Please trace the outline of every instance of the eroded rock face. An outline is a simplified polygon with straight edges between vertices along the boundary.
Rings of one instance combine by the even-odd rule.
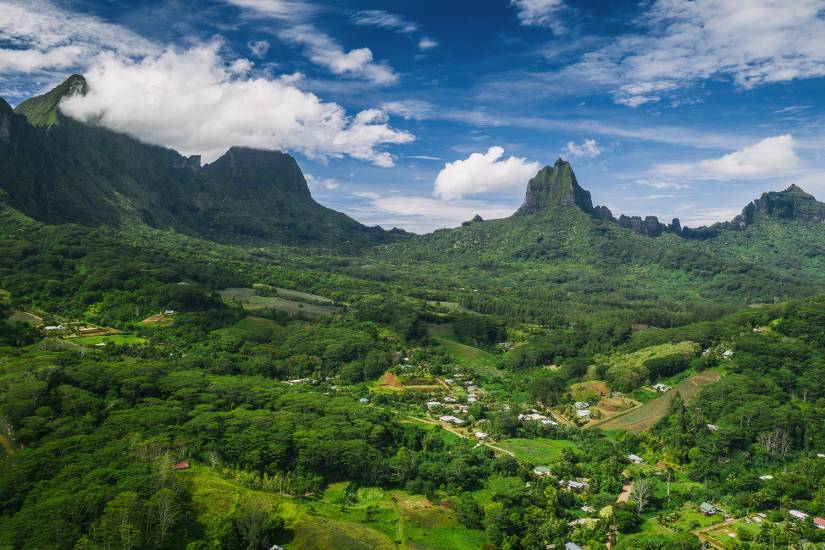
[[[11,135],[11,117],[14,116],[11,107],[2,99],[0,99],[0,141],[6,143],[10,143]]]
[[[541,170],[529,182],[524,202],[515,215],[528,215],[556,208],[567,208],[575,206],[589,214],[593,214],[594,212],[590,193],[580,186],[569,163],[559,158],[552,167],[547,166]]]
[[[747,205],[741,214],[734,219],[734,225],[749,225],[753,223],[761,216],[765,216],[781,220],[792,220],[807,223],[825,223],[825,204],[816,200],[813,196],[794,184],[783,191],[764,193],[760,198]]]

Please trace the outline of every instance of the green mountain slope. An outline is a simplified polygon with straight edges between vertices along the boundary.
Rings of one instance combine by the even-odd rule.
[[[814,294],[825,290],[825,224],[818,222],[824,205],[794,186],[783,192],[769,193],[750,204],[736,220],[708,228],[682,229],[677,219],[667,227],[654,218],[614,218],[606,208],[592,206],[589,193],[580,187],[568,163],[559,160],[554,167],[546,167],[529,183],[525,204],[509,219],[478,221],[374,249],[370,253],[374,269],[411,282],[432,295],[441,295],[476,310],[544,320],[558,316],[586,316],[610,312],[641,322],[662,325],[680,322],[709,308],[730,307]]]
[[[379,228],[368,228],[343,214],[324,207],[313,200],[304,177],[295,159],[281,152],[233,148],[215,162],[202,167],[198,157],[183,157],[173,150],[145,144],[125,135],[80,123],[58,113],[59,101],[67,94],[84,92],[85,80],[75,75],[48,94],[23,102],[14,113],[4,101],[0,105],[0,187],[9,205],[40,221],[48,223],[78,223],[90,225],[116,225],[139,223],[225,242],[308,244],[327,246],[359,247],[390,241],[403,236],[403,232],[387,232]]]

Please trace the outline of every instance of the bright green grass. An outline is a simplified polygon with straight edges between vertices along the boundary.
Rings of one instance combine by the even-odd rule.
[[[72,343],[74,343],[89,346],[95,345],[99,343],[119,345],[143,345],[147,343],[147,339],[131,334],[116,334],[114,335],[79,337],[70,339]]]
[[[321,296],[304,292],[270,286],[262,284],[254,284],[253,289],[261,289],[276,292],[280,296],[291,300],[330,305],[334,303],[331,299]]]
[[[496,368],[497,361],[495,355],[478,348],[463,344],[455,340],[453,329],[451,324],[443,324],[441,325],[430,325],[428,331],[439,343],[442,347],[454,360],[457,365],[470,367],[476,369],[480,373],[495,376],[499,376],[503,373]]]
[[[44,320],[40,317],[31,313],[22,311],[14,311],[9,318],[13,321],[30,324],[31,325],[40,325]]]
[[[511,451],[520,459],[536,465],[542,465],[557,461],[564,449],[575,449],[579,448],[572,442],[567,440],[514,438],[501,441],[496,445],[502,448]]]

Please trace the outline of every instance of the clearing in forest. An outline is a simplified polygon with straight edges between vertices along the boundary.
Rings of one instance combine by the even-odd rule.
[[[588,427],[597,427],[604,430],[623,429],[635,432],[641,432],[651,427],[665,415],[670,402],[678,391],[686,402],[690,401],[703,387],[719,381],[720,374],[715,371],[704,371],[689,378],[680,383],[676,387],[645,404],[625,413]]]
[[[236,303],[248,311],[271,309],[284,312],[291,315],[302,316],[309,318],[319,318],[329,316],[343,309],[333,305],[328,299],[295,291],[285,291],[281,289],[275,289],[278,295],[262,295],[263,290],[252,288],[228,288],[217,292],[224,301],[230,303]],[[281,294],[290,298],[280,297]],[[318,303],[323,300],[327,301],[323,303]],[[299,297],[310,297],[305,299]]]

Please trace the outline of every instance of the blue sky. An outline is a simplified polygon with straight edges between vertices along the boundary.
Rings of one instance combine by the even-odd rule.
[[[213,161],[231,144],[287,150],[298,158],[317,200],[371,225],[396,226],[419,232],[456,225],[478,213],[486,218],[507,216],[521,203],[528,178],[560,156],[572,162],[580,183],[615,213],[677,217],[691,226],[729,219],[758,194],[795,183],[825,200],[825,0],[695,0],[577,2],[572,0],[394,1],[336,1],[270,0],[172,1],[0,0],[0,94],[13,104],[54,85],[73,72],[86,73],[93,91],[62,106],[67,114]]]

